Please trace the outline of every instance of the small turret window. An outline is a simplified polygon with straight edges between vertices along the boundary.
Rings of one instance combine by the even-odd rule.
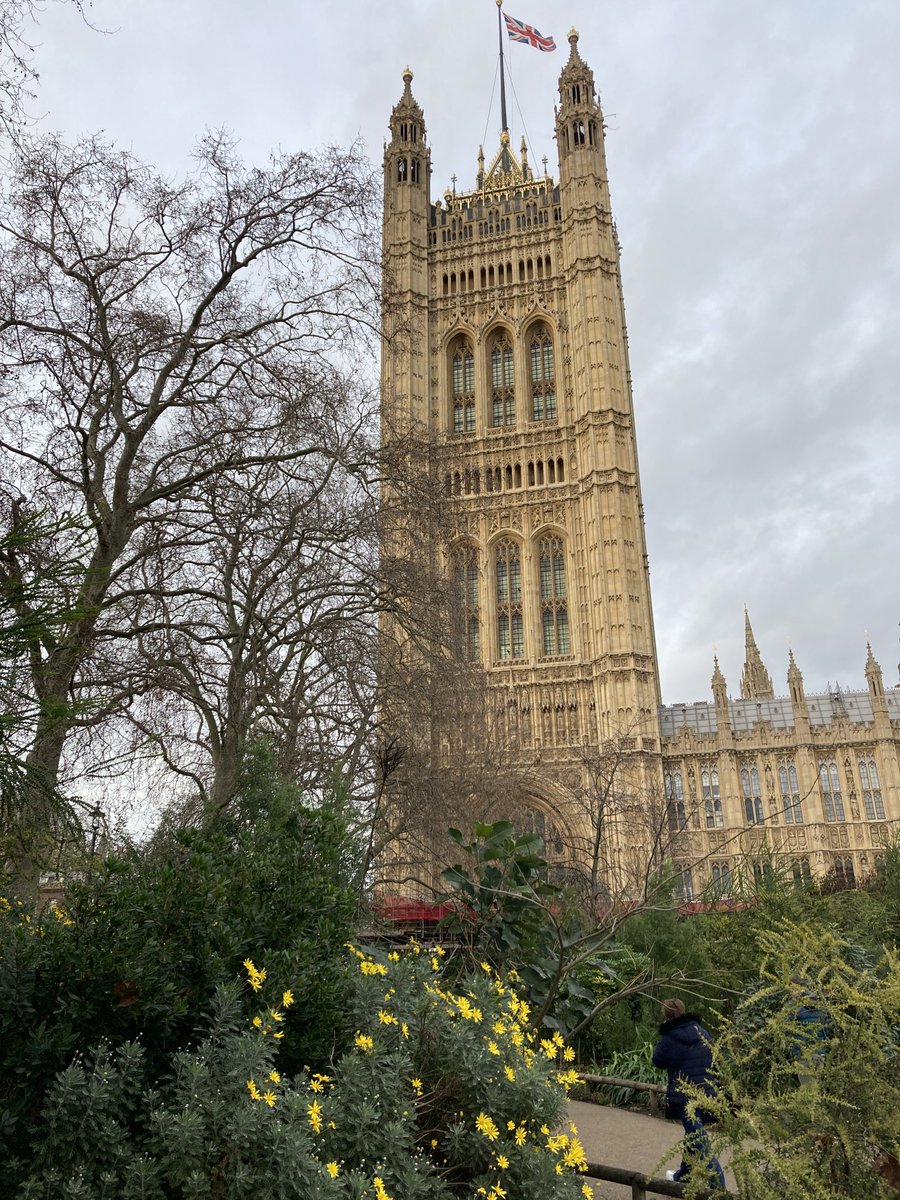
[[[398,159],[397,168],[397,176],[398,182],[405,182],[407,179],[407,174],[408,166],[406,157],[402,157]]]
[[[458,338],[451,349],[451,387],[453,410],[453,431],[457,433],[470,433],[476,430],[474,368],[474,355],[471,343],[465,338]]]
[[[513,360],[513,351],[506,334],[502,332],[494,335],[490,344],[491,397],[492,401],[492,426],[497,427],[516,424]]]
[[[419,183],[420,164],[418,158],[411,159],[411,182],[415,183]]]
[[[552,339],[548,327],[543,322],[534,328],[530,341],[530,364],[532,403],[532,419],[536,421],[540,420],[555,421],[557,414],[557,410],[554,371],[554,355]]]
[[[573,122],[572,127],[573,144],[577,146],[585,144],[585,128],[584,121],[580,119]]]

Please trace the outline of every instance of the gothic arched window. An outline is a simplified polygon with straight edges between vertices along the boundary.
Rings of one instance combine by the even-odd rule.
[[[557,414],[554,356],[552,337],[546,324],[541,323],[533,328],[529,343],[532,404],[532,419],[536,421],[542,420],[555,421]]]
[[[452,347],[450,365],[453,412],[453,431],[457,433],[474,432],[476,427],[475,405],[474,358],[471,342],[465,338],[459,338]]]
[[[562,539],[556,536],[542,537],[539,543],[539,588],[541,609],[542,655],[555,657],[569,655],[571,651],[567,606],[565,555]]]
[[[684,831],[687,826],[681,770],[677,768],[666,772],[664,778],[669,830],[673,833]]]
[[[784,820],[786,824],[803,824],[803,815],[796,769],[793,761],[786,761],[779,764],[779,774]]]
[[[515,660],[524,658],[524,638],[521,577],[521,557],[519,544],[510,538],[498,543],[495,550],[495,560],[497,595],[497,627],[499,658],[503,660]]]
[[[725,863],[713,863],[711,869],[711,879],[715,896],[726,896],[730,895],[731,887],[731,873],[729,864]]]
[[[516,424],[515,398],[512,348],[506,333],[502,331],[492,336],[489,348],[492,410],[492,426],[497,427]]]
[[[837,767],[834,759],[820,762],[819,769],[820,786],[825,820],[830,822],[835,821],[844,822],[845,816]]]
[[[720,795],[718,771],[714,768],[709,769],[705,768],[701,771],[701,785],[705,808],[706,828],[723,828],[723,815]]]
[[[475,546],[467,544],[457,548],[454,555],[454,573],[455,599],[458,607],[457,630],[457,644],[460,657],[468,661],[477,661],[480,657],[480,608],[478,552]]]
[[[858,765],[865,812],[867,819],[872,820],[885,820],[884,806],[876,764],[873,757],[870,755],[858,760]]]
[[[764,816],[760,788],[759,774],[756,766],[742,767],[740,773],[746,821],[748,825],[764,823]]]

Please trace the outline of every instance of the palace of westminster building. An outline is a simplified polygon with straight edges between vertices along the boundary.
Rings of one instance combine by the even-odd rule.
[[[388,428],[426,437],[455,516],[445,575],[460,608],[458,653],[483,667],[494,729],[502,727],[508,760],[521,778],[521,801],[558,855],[592,842],[591,823],[603,819],[606,869],[622,881],[663,837],[686,899],[711,886],[728,893],[736,871],[775,861],[796,878],[830,875],[849,885],[871,873],[900,813],[900,691],[887,690],[869,647],[862,690],[808,694],[791,653],[785,694],[777,695],[745,614],[746,659],[737,700],[714,662],[711,701],[665,706],[660,697],[617,238],[611,211],[602,115],[593,79],[572,30],[555,115],[559,176],[532,173],[524,140],[516,154],[506,129],[491,160],[479,151],[474,189],[432,200],[425,124],[406,69],[403,94],[393,110],[384,159],[384,258],[395,296],[384,330],[381,393]],[[427,736],[437,768],[448,753],[448,735],[432,727]],[[470,727],[466,739],[476,750],[483,731]],[[584,798],[603,792],[594,809]],[[480,820],[506,814],[479,811]]]

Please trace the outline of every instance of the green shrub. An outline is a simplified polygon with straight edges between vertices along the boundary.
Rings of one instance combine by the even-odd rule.
[[[509,982],[486,972],[459,991],[447,990],[440,959],[415,947],[383,957],[355,950],[351,1012],[357,1027],[352,1044],[327,1070],[304,1070],[289,1078],[280,1068],[284,1029],[295,998],[249,960],[245,967],[259,1008],[249,1022],[236,988],[219,988],[204,1040],[192,1051],[175,1054],[170,1074],[151,1088],[145,1050],[135,1043],[101,1047],[61,1072],[50,1091],[42,1117],[44,1135],[33,1166],[18,1195],[23,1200],[232,1200],[257,1195],[292,1199],[375,1196],[376,1200],[447,1200],[462,1195],[497,1200],[570,1200],[591,1190],[577,1178],[585,1156],[573,1128],[557,1133],[574,1071],[558,1065],[561,1037],[538,1042],[529,1027],[528,1005]]]
[[[203,1037],[216,988],[234,983],[242,959],[258,954],[298,998],[288,1018],[280,1062],[286,1074],[327,1060],[346,1043],[349,978],[343,946],[350,934],[354,899],[342,869],[346,836],[341,820],[326,809],[306,809],[294,788],[277,780],[263,747],[249,755],[242,794],[235,808],[202,829],[176,829],[145,850],[132,848],[100,865],[93,875],[71,886],[60,909],[39,918],[17,903],[0,913],[0,1031],[0,1195],[10,1195],[43,1131],[39,1114],[47,1088],[76,1055],[105,1039],[114,1062],[120,1047],[139,1040],[147,1086],[155,1086],[171,1069],[175,1053],[195,1047]],[[252,989],[243,987],[243,1004],[252,1003]]]
[[[666,1073],[653,1066],[652,1055],[655,1041],[647,1040],[632,1048],[616,1052],[597,1069],[598,1073],[618,1078],[649,1083],[666,1083]],[[597,1098],[604,1102],[619,1106],[646,1106],[650,1103],[648,1093],[625,1088],[603,1086],[596,1089]]]
[[[900,1040],[900,960],[891,948],[871,970],[860,970],[851,963],[848,943],[823,930],[787,921],[760,935],[762,986],[738,1008],[733,1021],[725,1024],[714,1047],[714,1062],[721,1084],[719,1099],[703,1102],[719,1119],[713,1135],[718,1152],[728,1151],[741,1196],[749,1200],[781,1200],[786,1196],[803,1196],[813,1200],[831,1200],[834,1196],[866,1198],[889,1195],[875,1169],[900,1155]],[[813,1008],[821,1014],[821,1026],[813,1032],[796,1019],[800,1007]]]

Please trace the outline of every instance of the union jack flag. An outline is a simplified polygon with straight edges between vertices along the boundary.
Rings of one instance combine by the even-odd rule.
[[[553,51],[557,48],[552,37],[543,37],[537,29],[503,13],[509,38],[514,41],[524,43],[545,52]]]

